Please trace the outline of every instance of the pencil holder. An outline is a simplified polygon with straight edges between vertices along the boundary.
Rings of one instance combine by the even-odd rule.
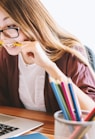
[[[95,139],[95,121],[73,121],[64,119],[64,117],[62,111],[57,111],[56,113],[55,111],[54,118],[55,119],[54,126],[54,139]],[[82,115],[83,117],[87,116],[88,112],[86,111],[82,111]]]

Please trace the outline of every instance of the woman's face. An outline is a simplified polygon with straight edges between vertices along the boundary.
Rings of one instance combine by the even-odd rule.
[[[13,44],[12,46],[13,42],[24,42],[22,41],[27,40],[26,36],[20,31],[22,30],[14,30],[14,28],[15,28],[17,27],[15,21],[8,15],[9,14],[5,12],[5,10],[0,7],[0,40],[1,40],[5,43],[4,46],[4,47],[9,54],[12,55],[17,55],[19,54],[21,50],[21,46],[13,46]],[[1,30],[4,30],[4,31],[5,32],[1,32]],[[15,34],[14,33],[14,31],[17,33]],[[16,34],[19,34],[18,33],[20,34],[17,36]],[[5,30],[3,29],[7,29]],[[15,38],[12,38],[13,37]]]

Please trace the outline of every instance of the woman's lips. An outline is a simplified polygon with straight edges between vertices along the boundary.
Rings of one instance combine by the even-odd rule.
[[[10,48],[15,47],[19,46],[17,47],[22,46],[22,43],[17,42],[11,43],[5,43],[2,41],[0,41],[0,46],[4,46]]]

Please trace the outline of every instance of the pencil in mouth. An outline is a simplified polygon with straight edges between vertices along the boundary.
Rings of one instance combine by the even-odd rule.
[[[15,43],[14,41],[13,46],[22,46],[22,43],[16,42]]]
[[[0,46],[1,48],[4,42],[0,40]]]
[[[9,43],[13,46],[22,46],[22,43],[16,42],[14,42],[13,44]],[[4,43],[1,39],[0,42],[0,47],[2,47]]]

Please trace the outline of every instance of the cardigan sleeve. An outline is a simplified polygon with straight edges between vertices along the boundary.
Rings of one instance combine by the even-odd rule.
[[[67,63],[67,76],[71,78],[76,85],[85,93],[95,101],[95,80],[88,67],[88,66],[81,62],[79,59],[72,55],[69,55]]]
[[[65,53],[60,59],[56,61],[56,64],[59,68],[66,76],[71,78],[72,80],[76,85],[77,86],[85,93],[95,101],[95,80],[92,75],[88,67],[84,64],[76,57],[75,56],[68,53]],[[53,113],[58,110],[60,109],[57,102],[52,90],[49,83],[48,78],[48,76],[45,84],[45,101],[47,112]]]

